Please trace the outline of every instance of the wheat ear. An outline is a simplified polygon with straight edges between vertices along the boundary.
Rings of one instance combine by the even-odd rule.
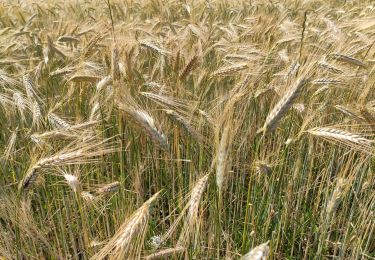
[[[265,260],[268,258],[269,252],[269,245],[268,247],[269,242],[268,240],[268,242],[261,244],[260,245],[255,247],[248,252],[248,253],[243,256],[242,256],[240,260]]]
[[[309,81],[304,78],[296,82],[296,83],[279,101],[271,111],[268,115],[263,126],[259,131],[258,129],[258,133],[262,132],[267,133],[273,131],[277,126],[280,120],[287,112],[290,109],[294,102],[301,92],[303,88],[307,83]]]
[[[343,130],[327,127],[318,127],[309,130],[307,131],[311,134],[317,136],[329,138],[335,140],[339,140],[348,142],[360,145],[364,145],[367,146],[372,144],[372,141],[368,139],[364,138],[359,135],[348,132]]]
[[[68,164],[81,164],[93,162],[93,157],[100,156],[116,151],[117,150],[106,143],[112,138],[103,140],[98,142],[95,138],[91,137],[93,140],[84,140],[84,142],[75,144],[75,146],[64,149],[53,155],[48,157],[41,158],[35,163],[30,166],[24,177],[21,181],[18,188],[20,192],[28,189],[35,181],[37,177],[40,173],[41,168],[62,166]]]
[[[111,183],[110,183],[103,186],[98,189],[97,189],[96,193],[99,195],[107,194],[115,192],[119,190],[120,186],[120,182],[116,181]]]
[[[124,115],[137,126],[147,135],[153,140],[156,145],[165,150],[168,150],[168,143],[166,138],[164,134],[156,127],[155,122],[152,116],[146,111],[139,108],[133,107],[129,104],[117,102],[119,109],[124,112]]]
[[[179,76],[180,80],[181,80],[185,79],[188,75],[194,68],[196,65],[198,60],[198,56],[196,55],[194,55],[187,64],[182,71]]]
[[[365,138],[357,134],[356,134],[346,131],[334,128],[328,127],[317,127],[306,131],[309,133],[315,136],[322,137],[332,141],[336,141],[347,145],[357,149],[357,150],[364,151],[369,153],[373,153],[373,141]]]
[[[209,175],[209,174],[204,175],[201,179],[200,178],[193,188],[191,192],[190,199],[187,205],[187,209],[188,211],[181,234],[176,245],[184,247],[188,242],[192,229],[197,220],[199,206],[203,192],[204,192]]]
[[[164,259],[168,258],[173,256],[176,257],[176,255],[181,253],[184,252],[185,248],[183,247],[176,247],[174,248],[169,248],[161,250],[144,257],[145,260],[149,260]]]
[[[159,196],[160,192],[155,194],[148,200],[127,219],[121,226],[115,234],[103,248],[96,254],[90,259],[94,260],[98,260],[105,259],[108,257],[111,259],[127,259],[131,258],[134,249],[138,249],[131,243],[136,236],[138,236],[138,240],[144,240],[139,238],[141,237],[143,238],[146,225],[148,220],[150,207],[153,201]]]

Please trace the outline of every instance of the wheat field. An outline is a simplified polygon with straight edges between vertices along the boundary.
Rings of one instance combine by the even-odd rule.
[[[254,260],[277,259],[375,259],[375,137],[375,6],[372,0],[162,0],[18,0],[1,0],[0,8],[0,259],[231,259]]]

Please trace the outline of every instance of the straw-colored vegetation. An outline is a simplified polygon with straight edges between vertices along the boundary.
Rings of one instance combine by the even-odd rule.
[[[0,7],[0,259],[355,259],[375,259],[375,177],[374,173],[375,93],[375,9],[372,0],[243,0],[239,1],[219,0],[120,0],[66,1],[2,0]]]

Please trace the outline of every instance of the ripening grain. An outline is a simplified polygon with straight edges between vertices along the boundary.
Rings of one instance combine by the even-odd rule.
[[[375,128],[375,8],[372,0],[237,0],[89,0],[1,0],[0,5],[0,259],[251,259],[375,259],[375,204],[374,144]]]

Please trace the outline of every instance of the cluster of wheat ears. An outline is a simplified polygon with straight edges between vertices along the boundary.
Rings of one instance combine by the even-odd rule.
[[[372,0],[242,0],[238,1],[222,0],[70,0],[66,1],[2,0],[0,7],[0,259],[240,259],[247,260],[282,259],[375,259],[375,144],[375,7]]]

